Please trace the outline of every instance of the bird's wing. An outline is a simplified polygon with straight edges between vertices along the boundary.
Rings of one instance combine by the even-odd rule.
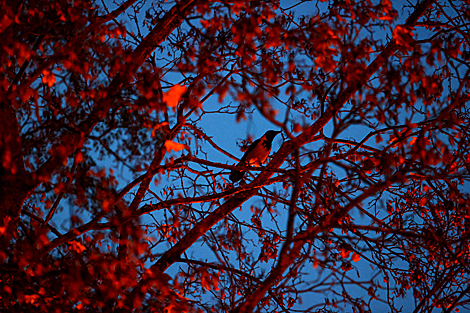
[[[259,144],[260,140],[261,139],[258,139],[254,141],[248,148],[245,152],[243,156],[240,161],[240,163],[244,163],[245,162],[248,155],[256,146],[257,145]]]

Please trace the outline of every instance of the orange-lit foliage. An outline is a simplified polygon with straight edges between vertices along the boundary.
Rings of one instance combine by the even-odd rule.
[[[407,1],[261,1],[131,0],[107,1],[78,0],[0,0],[0,245],[0,312],[264,312],[399,311],[404,304],[407,312],[468,310],[470,283],[470,152],[469,137],[470,9],[464,1],[437,0]],[[268,166],[250,171],[242,183],[233,185],[227,178],[241,151],[226,152],[241,138],[248,122],[258,131],[283,129],[283,145],[277,145]]]

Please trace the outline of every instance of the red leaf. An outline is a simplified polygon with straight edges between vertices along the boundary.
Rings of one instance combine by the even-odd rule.
[[[187,148],[187,146],[183,144],[177,143],[170,140],[167,140],[165,143],[165,147],[167,150],[168,151],[172,151],[172,150],[176,152]]]
[[[71,246],[70,244],[69,250],[72,250],[78,253],[80,253],[86,250],[86,247],[82,245],[82,244],[77,241],[74,241],[70,242]]]
[[[163,100],[168,106],[173,108],[176,107],[181,97],[185,92],[186,91],[186,87],[178,84],[173,86],[172,86],[169,91],[166,92],[163,96]]]

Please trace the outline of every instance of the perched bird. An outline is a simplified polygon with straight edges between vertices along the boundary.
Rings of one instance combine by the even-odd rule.
[[[270,130],[265,133],[261,138],[254,141],[248,148],[241,159],[237,166],[259,166],[265,162],[271,150],[272,142],[275,136],[282,131],[276,131]],[[231,173],[229,177],[231,181],[236,182],[242,179],[246,171],[244,170],[238,170],[234,169]]]

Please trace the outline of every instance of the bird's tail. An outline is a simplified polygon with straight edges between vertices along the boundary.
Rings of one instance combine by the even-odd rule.
[[[236,169],[232,170],[230,176],[229,174],[229,178],[232,182],[236,182],[242,179],[246,171],[242,170],[234,170]],[[242,164],[240,163],[237,166]]]
[[[232,182],[236,182],[242,179],[245,173],[245,171],[242,171],[232,170],[231,175],[230,173],[229,177]]]

